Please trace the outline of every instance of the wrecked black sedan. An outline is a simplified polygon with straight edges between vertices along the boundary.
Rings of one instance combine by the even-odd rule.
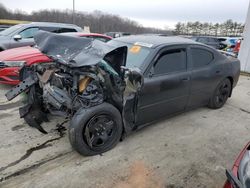
[[[186,110],[206,105],[214,109],[222,107],[231,95],[233,87],[237,84],[240,71],[240,65],[239,60],[225,56],[214,49],[187,39],[176,37],[146,36],[133,36],[118,38],[106,43],[94,40],[69,37],[44,32],[40,32],[35,38],[36,44],[40,50],[55,61],[51,63],[45,63],[23,68],[21,72],[22,82],[5,95],[10,100],[25,91],[28,95],[26,104],[20,108],[20,116],[31,126],[36,128],[42,132],[46,133],[41,124],[48,121],[48,114],[61,116],[70,120],[69,127],[69,139],[72,146],[82,155],[93,155],[102,153],[114,147],[122,137],[137,129],[164,117],[179,113]]]

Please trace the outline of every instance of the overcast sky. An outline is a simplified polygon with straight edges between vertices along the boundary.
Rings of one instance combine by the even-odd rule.
[[[191,21],[222,22],[228,19],[232,19],[235,21],[244,23],[249,4],[249,0],[75,0],[75,7],[77,11],[91,12],[95,10],[99,10],[108,13],[115,14],[135,20],[145,26],[163,28],[168,27],[173,28],[178,21],[184,22]],[[47,9],[72,9],[72,4],[73,0],[1,0],[0,2],[10,9],[19,9],[30,13],[32,10]]]

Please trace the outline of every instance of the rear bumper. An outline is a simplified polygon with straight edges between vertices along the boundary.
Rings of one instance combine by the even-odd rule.
[[[20,82],[19,77],[19,75],[20,67],[8,67],[0,69],[0,82],[1,84],[16,85]]]

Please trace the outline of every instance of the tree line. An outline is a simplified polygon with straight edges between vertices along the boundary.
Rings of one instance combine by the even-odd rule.
[[[76,11],[73,17],[73,11],[68,9],[66,10],[44,10],[34,11],[29,14],[20,10],[13,11],[8,9],[0,3],[0,19],[12,19],[29,21],[40,22],[50,22],[69,23],[73,23],[81,27],[88,26],[90,27],[91,32],[101,33],[110,32],[128,32],[134,34],[148,33],[171,34],[172,32],[168,30],[163,30],[161,29],[144,27],[137,22],[132,20],[115,15],[101,12],[102,11],[96,11],[89,13],[88,12]]]
[[[244,24],[236,22],[234,22],[231,18],[223,23],[206,23],[208,22],[202,23],[198,21],[194,22],[190,22],[184,23],[178,22],[175,27],[174,33],[178,35],[190,35],[195,36],[199,35],[214,36],[242,36],[242,35],[244,28]]]
[[[198,21],[194,22],[189,22],[185,23],[179,22],[176,24],[175,28],[172,32],[168,29],[163,30],[151,27],[144,27],[137,22],[130,19],[121,17],[117,15],[110,14],[99,11],[90,12],[76,11],[73,17],[73,11],[68,9],[64,10],[55,10],[57,9],[33,11],[29,14],[23,11],[19,10],[14,10],[14,11],[7,9],[4,5],[0,3],[0,19],[12,19],[28,21],[43,22],[73,23],[81,27],[88,26],[90,27],[91,32],[101,33],[110,32],[128,32],[133,34],[152,33],[164,34],[169,35],[173,34],[178,35],[190,35],[197,36],[195,35],[222,36],[241,36],[243,32],[244,28],[244,24],[236,22],[230,19],[222,23],[211,23],[205,22],[203,23]]]

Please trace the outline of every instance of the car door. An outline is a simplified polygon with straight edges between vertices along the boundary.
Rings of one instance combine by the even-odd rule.
[[[37,27],[29,27],[31,28],[27,28],[18,33],[21,37],[21,39],[17,40],[16,41],[13,37],[11,44],[10,43],[11,48],[19,47],[24,46],[29,46],[34,45],[34,38],[33,38],[36,33],[38,32],[39,28]]]
[[[188,47],[188,61],[190,62],[191,70],[191,77],[190,96],[188,104],[188,108],[191,108],[201,106],[207,104],[212,94],[213,94],[214,88],[218,82],[219,78],[220,79],[223,72],[223,67],[221,66],[217,66],[215,63],[216,59],[212,49],[210,49],[204,46],[192,45]]]
[[[188,100],[190,83],[190,73],[187,68],[187,55],[185,46],[175,46],[171,47],[168,47],[161,50],[159,52],[149,66],[144,79],[144,85],[139,96],[138,102],[138,106],[137,125],[145,124],[170,114],[176,113],[184,110],[186,106]]]

